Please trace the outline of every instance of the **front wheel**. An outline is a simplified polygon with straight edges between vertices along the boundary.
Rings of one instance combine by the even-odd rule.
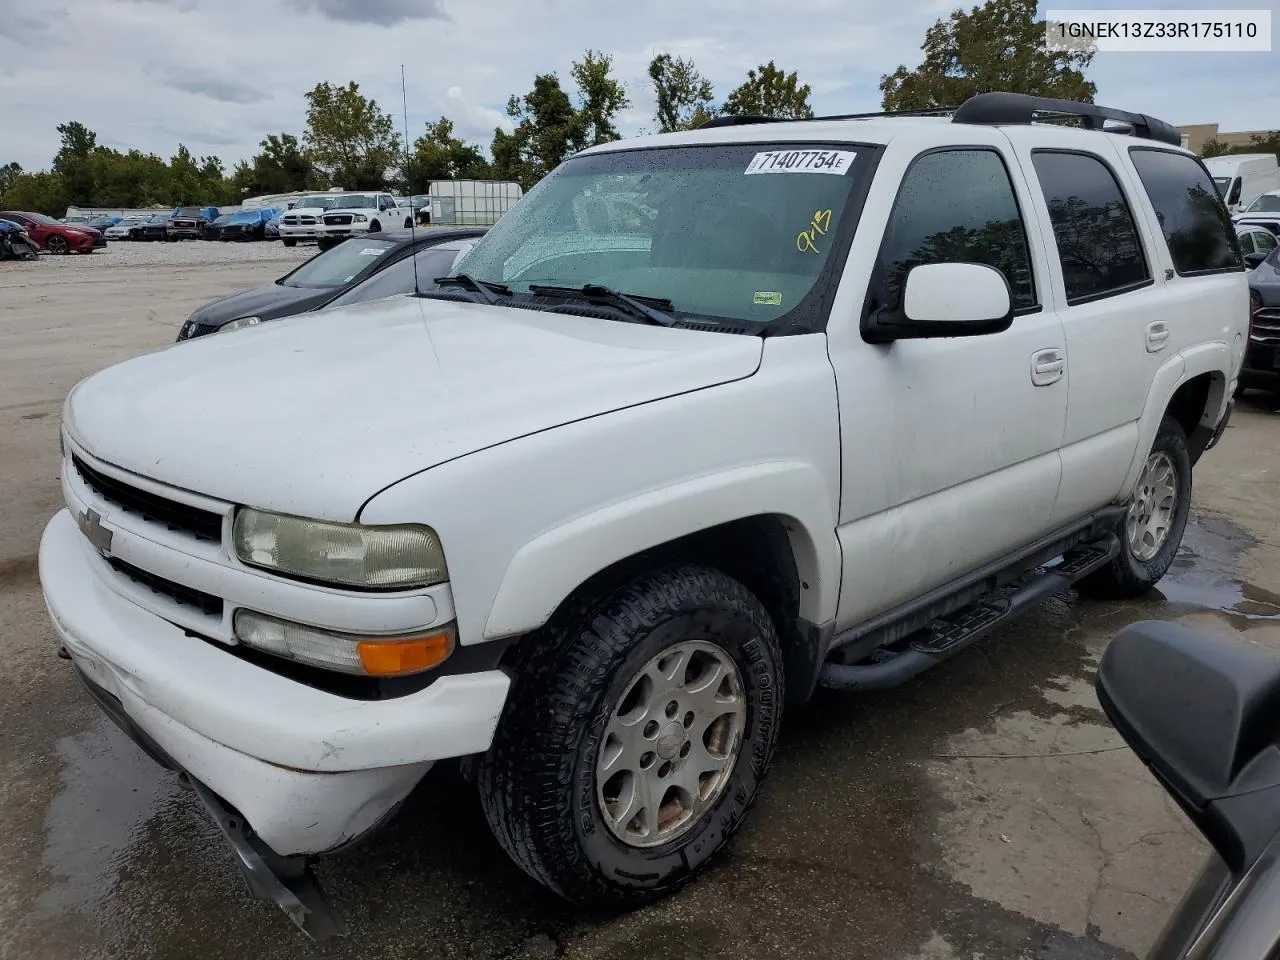
[[[1166,415],[1161,424],[1148,457],[1139,476],[1132,499],[1116,533],[1121,543],[1120,554],[1110,564],[1085,578],[1077,586],[1082,594],[1101,598],[1116,599],[1138,597],[1154,587],[1167,571],[1179,549],[1189,515],[1192,481],[1192,469],[1185,433],[1177,421]]]
[[[485,814],[500,844],[527,874],[567,899],[582,906],[618,909],[638,906],[672,891],[695,873],[739,826],[770,764],[780,724],[784,695],[779,641],[772,619],[756,597],[738,581],[709,568],[685,566],[656,571],[576,605],[574,610],[516,647],[512,668],[516,681],[490,751],[477,763],[476,780]]]
[[[322,237],[317,240],[317,248],[319,252],[324,252],[335,247],[338,241],[331,238],[326,238]]]
[[[58,255],[65,255],[71,252],[69,241],[64,237],[57,235],[53,235],[48,238],[47,247],[50,253]]]
[[[296,246],[298,242],[296,238],[282,238],[282,243],[285,247],[292,248]]]

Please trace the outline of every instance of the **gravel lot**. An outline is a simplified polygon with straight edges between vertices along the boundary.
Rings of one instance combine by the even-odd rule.
[[[1140,618],[1176,619],[1280,649],[1280,508],[1280,418],[1244,404],[1221,443],[1197,468],[1194,520],[1169,580],[1146,600],[1123,605],[1056,600],[906,688],[861,698],[826,695],[787,718],[777,765],[746,827],[709,873],[665,903],[621,918],[579,915],[526,881],[491,841],[469,789],[445,767],[435,769],[390,829],[358,849],[320,865],[320,877],[354,930],[348,941],[310,948],[275,909],[250,899],[214,829],[191,798],[101,717],[59,659],[37,582],[35,554],[42,525],[59,507],[57,429],[61,400],[78,379],[112,362],[168,345],[191,309],[210,298],[267,282],[314,251],[271,244],[196,244],[120,244],[96,255],[0,264],[0,636],[7,655],[0,699],[0,811],[0,958],[16,960],[266,958],[675,958],[860,958],[918,960],[961,958],[1115,958],[1143,954],[1205,853],[1203,845],[1103,719],[1090,685],[1097,658],[1118,627]]]

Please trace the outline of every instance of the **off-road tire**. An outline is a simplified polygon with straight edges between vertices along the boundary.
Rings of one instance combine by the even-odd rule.
[[[1170,529],[1159,551],[1147,562],[1141,562],[1133,555],[1123,516],[1115,532],[1121,543],[1120,553],[1111,563],[1081,580],[1076,589],[1084,596],[1100,599],[1123,599],[1141,596],[1153,588],[1163,577],[1175,558],[1183,537],[1189,513],[1192,483],[1192,469],[1185,432],[1176,420],[1167,415],[1162,420],[1149,455],[1162,451],[1168,455],[1175,468],[1177,496]]]
[[[490,751],[475,763],[475,778],[485,815],[500,845],[527,874],[563,897],[583,907],[620,911],[667,895],[691,877],[738,827],[769,767],[780,724],[785,692],[778,636],[771,618],[757,598],[739,582],[708,567],[680,566],[646,573],[623,585],[573,603],[546,628],[522,640],[513,650],[510,665],[514,683]],[[721,796],[688,831],[662,846],[637,849],[616,839],[602,818],[596,794],[595,771],[602,735],[612,709],[637,671],[665,647],[693,638],[712,640],[731,656],[742,679],[747,718],[737,762]]]

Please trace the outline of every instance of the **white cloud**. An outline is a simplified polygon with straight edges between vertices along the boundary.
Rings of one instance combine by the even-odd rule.
[[[168,157],[181,139],[195,154],[217,154],[228,164],[253,154],[266,133],[303,130],[306,91],[319,82],[356,82],[401,124],[400,66],[406,67],[411,138],[439,115],[451,117],[459,134],[486,147],[496,126],[508,127],[506,100],[529,91],[535,74],[555,71],[569,88],[569,66],[589,47],[609,52],[633,102],[620,121],[626,134],[652,127],[653,98],[645,68],[657,51],[692,57],[713,83],[720,102],[753,66],[772,59],[811,85],[817,112],[838,113],[879,109],[879,77],[902,63],[915,66],[925,30],[959,0],[742,0],[652,0],[644,4],[582,0],[544,0],[521,4],[495,0],[39,0],[0,17],[0,163],[16,160],[28,169],[46,168],[59,145],[55,125],[75,118],[97,132],[102,143],[125,144]],[[1218,121],[1226,130],[1280,126],[1280,94],[1273,93],[1280,53],[1226,56],[1121,54],[1101,57],[1091,72],[1102,102],[1155,115],[1174,123]],[[1132,0],[1063,0],[1073,6],[1132,5]],[[1203,0],[1162,0],[1165,6],[1212,6]]]

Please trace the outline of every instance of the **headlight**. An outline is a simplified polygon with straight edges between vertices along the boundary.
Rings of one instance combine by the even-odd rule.
[[[313,520],[243,508],[237,511],[234,526],[234,547],[243,563],[296,577],[325,583],[372,589],[402,589],[430,586],[448,580],[444,556],[436,533],[429,527],[418,525],[369,526]]]
[[[366,215],[356,214],[353,218],[354,222],[358,222],[360,223],[367,222],[368,218]]]
[[[394,676],[420,672],[436,666],[447,658],[454,648],[455,632],[451,624],[410,635],[364,636],[331,632],[240,608],[234,616],[234,631],[239,642],[246,646],[308,665],[350,674],[373,676]]]
[[[219,332],[222,333],[235,331],[256,325],[262,322],[262,318],[258,316],[247,316],[231,321],[220,328]]]

